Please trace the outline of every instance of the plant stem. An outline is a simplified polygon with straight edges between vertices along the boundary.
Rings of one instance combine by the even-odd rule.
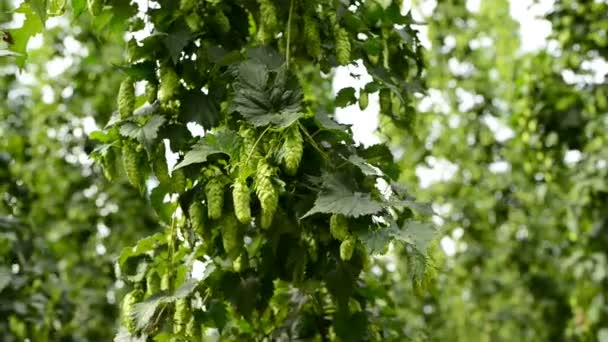
[[[291,30],[291,25],[293,9],[293,0],[291,0],[290,3],[288,19],[287,26],[287,32],[286,53],[286,65],[288,69],[289,67],[290,53]]]

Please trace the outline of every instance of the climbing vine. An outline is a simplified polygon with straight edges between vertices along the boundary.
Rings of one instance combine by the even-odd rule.
[[[411,130],[416,119],[409,100],[421,88],[422,63],[419,43],[409,15],[402,14],[398,1],[227,1],[161,0],[142,7],[116,0],[87,0],[88,14],[79,15],[93,21],[100,35],[115,34],[118,26],[128,35],[145,27],[152,28],[144,38],[128,40],[124,62],[115,68],[124,77],[116,95],[115,110],[104,129],[90,135],[97,144],[92,154],[110,181],[123,178],[152,204],[164,229],[123,250],[116,263],[116,274],[130,290],[121,300],[121,327],[116,340],[199,340],[215,331],[225,340],[272,340],[286,338],[330,340],[384,340],[384,319],[376,308],[383,305],[366,287],[359,275],[370,267],[371,255],[385,252],[391,240],[405,244],[410,260],[418,264],[417,285],[428,264],[426,249],[435,231],[426,221],[427,206],[416,202],[395,182],[397,175],[391,152],[384,143],[367,147],[355,144],[349,127],[335,122],[334,109],[355,104],[367,108],[369,94],[379,93],[381,114],[397,126]],[[317,95],[318,89],[326,88],[335,67],[358,65],[364,66],[373,78],[363,89],[343,88],[335,96]],[[166,155],[177,155],[177,162],[169,167]],[[192,135],[191,125],[202,127],[203,134]],[[83,11],[82,1],[72,1],[72,8]]]

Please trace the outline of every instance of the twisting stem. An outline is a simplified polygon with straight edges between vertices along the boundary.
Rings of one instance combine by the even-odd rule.
[[[310,135],[304,126],[298,121],[298,124],[300,128],[304,133],[304,134],[309,140],[311,144],[322,156],[324,158],[328,160],[329,160],[329,158],[327,154],[323,151],[321,149],[318,145]]]
[[[291,30],[291,26],[293,7],[293,0],[291,0],[290,3],[288,19],[287,26],[287,32],[286,53],[286,66],[289,67],[290,53]]]

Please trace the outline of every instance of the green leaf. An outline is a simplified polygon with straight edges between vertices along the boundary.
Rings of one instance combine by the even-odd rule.
[[[265,65],[253,60],[248,60],[238,65],[237,78],[234,87],[235,94],[230,105],[230,110],[238,113],[255,126],[264,126],[272,124],[281,128],[289,126],[303,115],[301,105],[303,94],[296,79],[289,74],[287,69],[283,66],[274,71],[269,71]]]
[[[361,170],[361,172],[367,176],[382,176],[383,174],[382,172],[373,166],[369,164],[366,160],[357,155],[352,155],[347,158],[347,159],[350,163],[357,167]]]
[[[166,243],[166,238],[164,233],[160,232],[157,233],[142,239],[137,242],[135,246],[131,247],[127,247],[123,248],[117,260],[117,264],[122,268],[122,267],[128,259],[135,256],[139,256],[150,252],[154,250],[160,246]]]
[[[234,156],[237,152],[240,145],[240,139],[236,132],[225,129],[205,136],[197,143],[193,147],[189,152],[187,152],[182,161],[176,165],[174,169],[178,169],[195,163],[201,163],[206,162],[208,157],[211,155],[221,153],[228,155],[230,157]]]
[[[315,201],[313,207],[301,217],[304,218],[317,213],[329,213],[341,214],[347,216],[356,217],[378,213],[386,206],[382,203],[371,198],[370,194],[354,191],[349,188],[339,180],[332,176],[326,176],[323,186],[324,188],[320,193]]]
[[[217,103],[210,96],[199,91],[190,91],[183,100],[180,115],[184,122],[195,122],[201,124],[206,130],[214,127],[218,124],[219,118],[219,109]]]
[[[346,88],[340,89],[336,96],[335,101],[335,105],[338,107],[345,107],[353,104],[357,102],[357,99],[355,95],[355,89],[352,87],[348,87]]]
[[[44,28],[44,25],[39,15],[36,15],[28,3],[22,3],[20,7],[14,13],[21,13],[25,15],[25,19],[21,28],[15,29],[10,31],[14,43],[10,46],[10,50],[20,55],[16,59],[16,63],[19,68],[23,68],[27,56],[26,47],[30,37],[42,32]]]
[[[165,118],[159,115],[154,115],[142,126],[141,126],[133,122],[127,122],[122,125],[120,129],[120,134],[135,139],[139,142],[149,151],[151,151],[153,143],[157,137],[159,128],[165,123]]]
[[[405,242],[412,245],[418,252],[425,255],[429,244],[436,235],[437,231],[433,225],[426,222],[422,222],[410,219],[405,221],[401,230],[391,230],[393,236],[399,241]]]
[[[371,229],[357,234],[359,238],[363,243],[371,254],[377,254],[385,252],[386,247],[393,239],[394,229],[392,226],[388,227],[382,227],[378,226],[374,229]]]
[[[154,295],[142,302],[135,304],[133,311],[133,318],[135,319],[136,325],[140,330],[145,330],[152,321],[152,319],[157,310],[160,305],[174,302],[180,299],[188,297],[193,292],[200,282],[201,280],[191,278],[183,283],[180,287],[176,289],[173,293],[161,292]],[[213,268],[211,272],[215,269]]]
[[[164,43],[168,50],[173,62],[177,64],[182,51],[187,44],[192,40],[193,36],[186,24],[182,21],[178,21],[171,29],[167,34],[164,39]]]

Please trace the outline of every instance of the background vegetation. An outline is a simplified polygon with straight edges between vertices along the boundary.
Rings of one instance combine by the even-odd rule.
[[[608,209],[606,203],[608,83],[601,69],[608,55],[608,4],[604,1],[556,1],[544,17],[553,27],[544,49],[529,51],[520,48],[529,30],[510,16],[508,0],[481,0],[477,9],[468,1],[438,1],[424,21],[430,44],[423,52],[417,38],[420,28],[409,14],[400,14],[398,1],[321,1],[317,9],[306,1],[244,1],[200,1],[196,8],[160,0],[160,9],[111,0],[96,14],[93,1],[62,1],[0,2],[0,33],[7,31],[0,42],[0,313],[0,335],[6,341],[72,341],[170,339],[282,340],[591,341],[608,341]],[[255,222],[244,234],[263,245],[274,241],[283,247],[273,251],[244,247],[231,254],[217,231],[211,240],[191,232],[190,206],[195,197],[208,204],[201,167],[217,166],[231,183],[243,175],[249,188],[258,180],[248,175],[235,146],[213,145],[225,154],[200,153],[183,169],[187,182],[177,190],[162,182],[153,165],[164,138],[182,164],[199,139],[192,126],[216,136],[218,126],[237,132],[245,122],[260,140],[269,126],[276,141],[263,141],[261,152],[278,171],[273,185],[281,189],[280,215],[270,230],[261,230]],[[283,65],[286,50],[291,52],[288,68],[301,86],[303,115],[286,122],[229,115],[233,88],[245,89],[229,66],[257,59],[274,71],[273,63]],[[358,251],[350,261],[339,255],[342,243],[328,234],[330,216],[353,208],[321,208],[315,216],[293,225],[324,193],[305,177],[331,174],[354,180],[357,191],[369,192],[401,227],[366,228],[378,224],[367,216],[349,221]],[[337,107],[347,111],[364,105],[366,93],[372,109],[379,104],[379,145],[355,148],[350,131],[331,120]],[[115,116],[120,85],[127,76],[137,80],[135,108],[156,104],[158,113],[144,113],[131,135],[107,124]],[[136,186],[124,171],[108,181],[108,151],[120,151],[137,140],[151,158],[137,165],[146,174]],[[144,85],[164,82],[157,68],[168,63],[174,66],[182,81],[178,91],[165,104],[145,100]],[[299,177],[288,176],[278,146],[293,131],[318,133],[305,139]],[[151,288],[150,275],[174,274],[165,291],[146,293],[147,300],[125,321],[124,297]],[[331,74],[348,63],[353,74],[368,72],[372,80],[361,89],[346,87],[333,94]],[[192,322],[204,331],[194,337],[176,308],[187,298]],[[386,204],[372,181],[381,177],[400,198]],[[157,135],[144,129],[156,114],[165,118]],[[271,47],[263,55],[229,54],[255,46]],[[273,3],[277,20],[274,28],[261,14]],[[287,18],[292,18],[296,44],[287,45]],[[209,259],[210,255],[217,270],[191,272]],[[348,56],[337,47],[341,33],[351,44]],[[311,44],[308,19],[315,23],[319,45]],[[131,33],[150,29],[150,21],[156,28],[146,40]],[[443,178],[430,182],[428,169],[442,170]],[[263,215],[261,206],[252,194],[253,215]],[[251,257],[251,265],[233,264],[242,254]],[[226,212],[232,210],[231,188],[226,187]],[[310,240],[321,250],[313,261]],[[241,102],[237,112],[257,109]],[[221,12],[232,26],[217,22]],[[206,86],[208,97],[194,91]],[[128,327],[132,317],[138,328]],[[14,17],[25,18],[21,27]],[[298,226],[296,231],[279,227]]]

